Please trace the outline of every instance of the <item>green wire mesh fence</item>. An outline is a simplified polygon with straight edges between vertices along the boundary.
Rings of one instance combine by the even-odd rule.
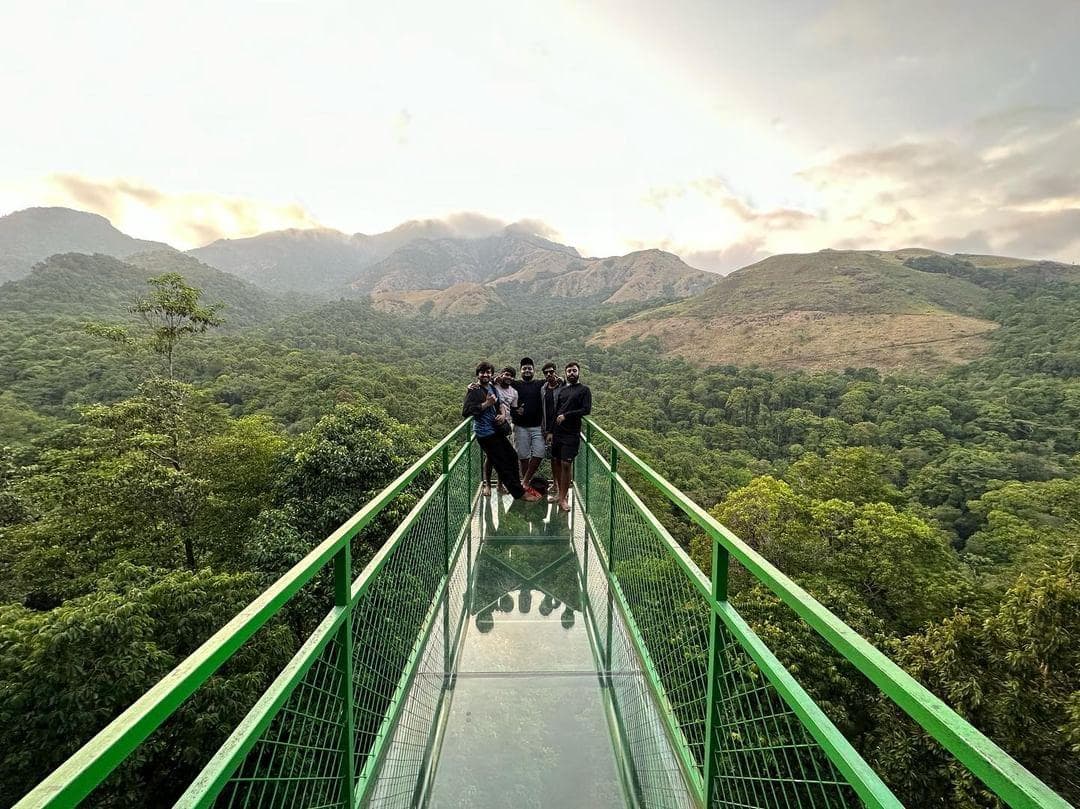
[[[264,807],[410,806],[415,804],[418,779],[428,765],[440,714],[460,646],[470,572],[474,561],[470,527],[481,454],[465,421],[380,494],[16,805],[21,806],[74,806],[85,800],[94,805]],[[216,670],[248,652],[248,639],[282,621],[305,626],[316,611],[323,611],[320,622],[223,744],[210,746],[200,772],[183,793],[125,794],[110,782],[143,756],[141,744],[158,745],[184,700],[213,684]],[[379,516],[400,511],[414,506],[372,557],[370,547]],[[352,557],[371,559],[355,579]]]
[[[840,664],[853,666],[1009,806],[1069,808],[1067,803],[659,475],[588,418],[582,448],[575,461],[574,479],[584,524],[576,541],[603,671],[609,674],[611,703],[618,718],[619,735],[639,805],[669,807],[687,805],[675,781],[679,775],[696,804],[709,807],[898,807],[902,804],[726,599],[728,560],[733,557],[828,642]],[[706,532],[713,542],[712,580],[702,574],[644,500],[644,496]],[[657,745],[660,724],[670,746]],[[644,677],[618,677],[637,668]]]
[[[712,729],[715,772],[709,797],[711,807],[808,806],[841,807],[862,805],[819,746],[779,696],[773,686],[723,626],[718,633],[714,692],[709,692],[712,613],[710,598],[679,563],[673,540],[627,484],[610,470],[619,463],[609,445],[605,454],[593,438],[576,460],[575,481],[584,501],[589,549],[608,579],[592,583],[592,591],[607,590],[612,609],[601,617],[606,626],[600,637],[611,638],[612,650],[604,650],[605,662],[614,672],[627,665],[632,652],[642,660],[650,694],[628,692],[626,682],[614,694],[643,806],[684,806],[673,768],[679,766],[692,794],[705,801],[704,771],[709,698],[713,705]],[[656,748],[657,731],[671,738],[677,759]],[[648,734],[634,734],[637,727],[649,728]],[[663,718],[663,726],[656,728],[655,715]],[[620,660],[610,659],[618,647]]]
[[[343,600],[346,617],[332,635],[333,612],[323,628],[328,640],[269,725],[252,744],[239,729],[204,772],[225,772],[232,742],[245,743],[250,749],[211,805],[226,807],[335,807],[361,804],[388,808],[415,806],[419,777],[427,767],[439,715],[458,652],[470,559],[471,480],[478,480],[478,449],[469,441],[450,457],[456,447],[448,442],[441,451],[442,473],[387,541],[381,556],[376,558],[377,575],[361,575]],[[198,780],[179,803],[183,805],[208,805],[211,795]],[[262,716],[264,707],[258,705],[249,716]]]

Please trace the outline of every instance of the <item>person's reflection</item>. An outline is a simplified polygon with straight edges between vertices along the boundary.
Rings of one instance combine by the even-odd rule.
[[[548,504],[551,511],[549,518],[543,524],[543,533],[547,536],[559,536],[565,533],[564,528],[565,517],[557,508],[554,504]]]
[[[561,624],[564,629],[569,630],[575,625],[575,611],[569,607],[567,607],[562,614],[561,619]]]
[[[518,609],[520,614],[527,614],[531,611],[532,599],[532,591],[528,588],[524,588],[519,591],[518,602]]]
[[[475,625],[478,631],[485,634],[491,631],[494,627],[494,618],[490,608],[478,614],[475,619]]]
[[[496,507],[493,501],[498,498],[487,498],[482,500],[482,508],[484,523],[484,536],[494,535],[497,529],[494,517]]]

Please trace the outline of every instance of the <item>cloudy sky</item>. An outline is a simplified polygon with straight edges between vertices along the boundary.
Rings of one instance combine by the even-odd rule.
[[[4,33],[0,59],[0,214],[32,205],[59,204],[102,213],[128,233],[185,247],[285,227],[328,227],[371,234],[415,218],[445,218],[471,211],[505,221],[538,220],[551,235],[595,256],[654,246],[674,250],[696,266],[726,271],[772,253],[837,247],[886,248],[913,246],[1080,261],[1080,3],[1076,0],[934,0],[785,0],[562,3],[557,0],[411,3],[323,2],[53,3],[0,1]]]

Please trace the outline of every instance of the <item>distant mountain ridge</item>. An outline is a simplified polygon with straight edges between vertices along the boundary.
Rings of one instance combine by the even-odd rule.
[[[359,280],[369,277],[369,268],[415,241],[452,239],[464,240],[453,226],[440,220],[412,220],[385,232],[371,235],[361,233],[349,234],[332,229],[282,230],[239,239],[222,239],[188,252],[203,261],[270,289],[328,294],[339,294]],[[520,231],[520,226],[512,225],[495,230]],[[477,238],[492,234],[482,232]]]
[[[351,285],[354,290],[380,296],[384,300],[399,292],[422,289],[446,289],[462,284],[483,285],[498,294],[524,294],[586,299],[610,303],[684,297],[700,291],[719,280],[717,276],[691,268],[675,255],[658,250],[649,250],[608,258],[584,258],[573,248],[509,228],[497,235],[478,239],[416,240],[398,249],[388,257],[365,270],[365,275]]]
[[[450,228],[437,222],[409,223],[384,234],[351,236],[337,231],[281,231],[241,240],[221,241],[190,251],[193,256],[273,290],[332,294],[343,291],[372,295],[385,306],[395,300],[402,311],[420,298],[408,293],[447,290],[464,285],[488,285],[495,293],[538,294],[554,297],[581,297],[612,302],[685,297],[707,288],[720,277],[691,268],[673,254],[653,249],[604,259],[582,257],[576,249],[539,236],[518,225],[510,225],[491,235],[475,237],[444,235]]]
[[[988,336],[999,326],[987,314],[995,296],[1004,293],[1010,279],[1027,279],[1032,282],[1080,282],[1080,266],[990,256],[952,255],[917,248],[893,251],[824,251],[774,256],[734,272],[700,294],[606,326],[593,339],[603,346],[643,338],[656,338],[665,352],[705,364],[748,364],[815,369],[872,366],[886,370],[935,367],[966,362],[986,349]]]
[[[162,243],[133,238],[116,229],[105,217],[61,207],[36,207],[22,210],[0,217],[0,282],[25,277],[35,264],[55,254],[72,252],[93,254],[100,253],[121,258],[138,252],[169,247]]]
[[[410,221],[382,234],[351,234],[329,229],[282,230],[241,239],[222,239],[187,252],[194,258],[274,293],[314,295],[329,298],[361,294],[375,296],[384,307],[407,311],[433,300],[454,301],[453,306],[438,306],[434,311],[461,311],[475,305],[464,300],[499,302],[501,296],[522,294],[585,299],[591,302],[625,302],[680,298],[697,293],[719,280],[719,276],[691,268],[675,255],[654,249],[604,258],[583,258],[576,249],[537,235],[530,223],[503,224],[478,216],[463,225],[439,220]],[[25,277],[36,263],[54,254],[77,253],[113,255],[120,258],[150,249],[171,249],[167,245],[127,237],[98,215],[60,208],[22,210],[0,219],[0,281]],[[469,284],[490,287],[480,295]],[[454,294],[435,294],[454,289]]]

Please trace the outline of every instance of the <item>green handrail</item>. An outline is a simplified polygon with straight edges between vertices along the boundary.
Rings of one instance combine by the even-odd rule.
[[[730,637],[762,670],[804,728],[832,762],[864,804],[872,809],[902,809],[902,805],[885,784],[726,600],[714,597],[713,593],[726,594],[726,561],[721,553],[713,555],[716,566],[712,585],[621,475],[603,457],[594,444],[586,447],[612,481],[612,494],[620,490],[652,534],[663,543],[665,556],[676,561],[683,572],[692,574],[683,579],[709,607],[710,617],[707,648],[708,672],[703,702],[705,740],[702,767],[696,767],[687,738],[679,724],[666,690],[665,675],[654,661],[634,614],[634,608],[624,591],[617,568],[623,559],[609,555],[604,570],[638,655],[655,700],[660,706],[665,729],[672,742],[686,781],[703,807],[714,805],[717,774],[715,770],[715,708],[721,701],[716,691],[718,662],[724,653],[722,635]],[[760,772],[748,780],[767,782],[772,775],[782,784],[786,778],[777,773]],[[609,448],[610,458],[618,459],[621,445],[614,443]],[[740,715],[738,725],[753,722],[753,714]],[[828,779],[819,775],[812,783],[829,784]],[[833,806],[833,802],[826,797],[825,806]],[[611,524],[607,531],[612,534],[616,528]]]
[[[1069,803],[857,633],[759,554],[640,459],[591,418],[587,418],[587,440],[599,435],[609,445],[613,455],[631,466],[708,534],[715,546],[736,559],[804,620],[846,659],[854,665],[1000,798],[1016,809],[1070,809]],[[734,614],[726,607],[727,601],[713,601],[711,583],[665,530],[664,539],[670,546],[671,554],[699,591],[707,594],[722,618]]]
[[[467,418],[239,613],[21,799],[14,808],[75,806],[86,797],[143,741],[167,719],[294,595],[345,548],[355,536],[372,522],[391,501],[416,479],[430,462],[461,435],[472,423]],[[391,549],[388,542],[364,572],[370,576],[374,574]]]

